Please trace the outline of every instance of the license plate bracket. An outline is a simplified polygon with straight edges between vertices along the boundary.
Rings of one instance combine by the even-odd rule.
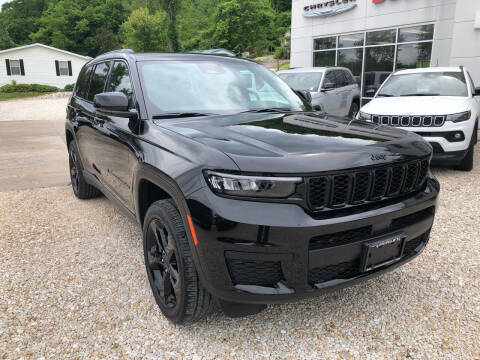
[[[404,233],[395,233],[368,241],[363,244],[361,266],[359,271],[365,272],[373,270],[396,262],[401,259],[405,244],[405,239],[406,237]]]

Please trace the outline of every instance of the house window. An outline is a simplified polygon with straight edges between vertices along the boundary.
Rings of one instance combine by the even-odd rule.
[[[9,59],[5,59],[7,74],[7,75],[11,76],[12,75],[25,75],[23,61],[22,59],[15,60]]]
[[[12,75],[21,75],[20,61],[18,60],[10,60],[10,70]]]
[[[63,61],[55,60],[56,75],[59,76],[72,76],[72,68],[71,61]]]
[[[68,76],[69,74],[68,65],[68,61],[59,61],[59,67],[60,75],[63,76]]]

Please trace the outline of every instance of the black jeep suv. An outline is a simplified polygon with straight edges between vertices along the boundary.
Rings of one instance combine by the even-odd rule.
[[[156,302],[167,318],[176,323],[192,322],[204,316],[216,301],[230,317],[256,313],[269,304],[305,298],[376,276],[407,262],[420,253],[427,243],[434,216],[439,183],[428,174],[432,148],[418,135],[390,127],[329,116],[311,109],[306,97],[293,91],[270,70],[254,62],[233,58],[193,54],[143,54],[122,50],[104,54],[87,63],[81,71],[67,110],[66,134],[73,191],[79,199],[92,198],[102,192],[141,225],[147,274]]]

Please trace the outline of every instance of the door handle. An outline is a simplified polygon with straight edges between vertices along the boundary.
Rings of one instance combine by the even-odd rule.
[[[95,125],[103,126],[103,125],[105,122],[105,120],[99,117],[95,116],[94,115],[93,121]]]

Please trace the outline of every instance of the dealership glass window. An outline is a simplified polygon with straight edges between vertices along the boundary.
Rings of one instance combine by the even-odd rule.
[[[314,50],[336,49],[336,41],[337,37],[335,35],[334,37],[330,37],[320,38],[314,40]]]
[[[352,34],[339,36],[338,42],[338,46],[339,48],[352,47],[363,46],[364,37],[364,33],[358,33],[356,34]]]
[[[412,42],[417,41],[432,40],[433,38],[434,24],[429,24],[425,25],[403,28],[399,29],[398,42]]]
[[[327,51],[323,51],[315,52],[314,55],[314,66],[317,67],[331,66],[335,66],[335,64],[336,50],[331,50]]]
[[[396,70],[404,69],[415,68],[429,67],[432,49],[432,42],[426,42],[422,43],[415,43],[398,45],[397,47]]]
[[[395,70],[407,68],[426,67],[430,66],[434,29],[434,24],[420,25],[350,34],[344,34],[314,39],[313,66],[342,66],[350,69],[361,87],[362,93],[362,104],[366,104],[390,73]]]
[[[353,48],[351,49],[339,49],[337,56],[337,65],[348,68],[352,71],[353,74],[356,78],[361,76],[362,68],[363,48]]]
[[[366,45],[381,45],[395,43],[396,41],[396,29],[390,29],[392,30],[387,30],[377,31],[367,32],[366,37]]]
[[[363,89],[363,96],[368,97],[372,97],[383,82],[390,74],[393,70],[395,46],[377,46],[375,47],[366,48],[365,59],[365,67]]]

